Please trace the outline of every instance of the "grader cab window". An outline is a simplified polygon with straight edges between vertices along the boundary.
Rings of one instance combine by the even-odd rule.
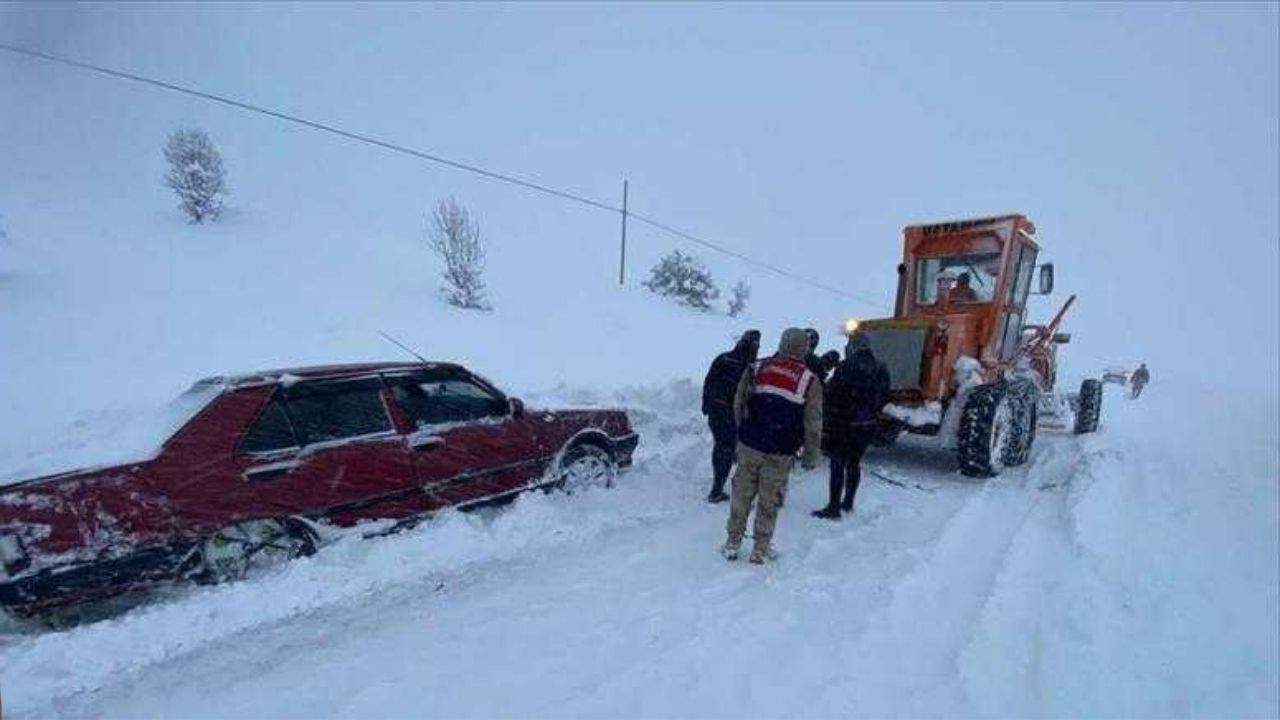
[[[950,291],[950,301],[955,304],[970,304],[990,302],[994,297],[1000,273],[1000,252],[974,253],[950,256],[922,258],[917,261],[917,305],[933,305],[938,302],[941,293]]]

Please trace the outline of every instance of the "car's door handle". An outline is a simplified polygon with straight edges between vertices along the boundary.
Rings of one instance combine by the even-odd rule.
[[[415,451],[425,451],[444,446],[447,443],[443,437],[429,433],[423,432],[409,435],[406,439],[408,446]]]
[[[292,459],[250,467],[243,472],[246,480],[257,482],[271,480],[291,472],[299,466],[299,460]]]

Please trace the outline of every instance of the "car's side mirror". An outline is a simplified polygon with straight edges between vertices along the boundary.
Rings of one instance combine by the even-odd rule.
[[[1056,333],[1053,337],[1053,342],[1057,344],[1066,344],[1070,342],[1071,338],[1071,333]]]
[[[517,398],[509,398],[508,402],[510,411],[513,418],[518,419],[522,418],[525,415],[526,409],[523,401]]]
[[[1043,295],[1048,295],[1052,293],[1054,285],[1054,267],[1052,263],[1047,263],[1039,267],[1038,288],[1038,294]]]

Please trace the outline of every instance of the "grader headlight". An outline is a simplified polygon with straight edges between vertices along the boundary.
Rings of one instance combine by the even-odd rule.
[[[851,335],[855,333],[860,325],[860,321],[856,318],[848,318],[844,324],[844,333],[847,335]]]

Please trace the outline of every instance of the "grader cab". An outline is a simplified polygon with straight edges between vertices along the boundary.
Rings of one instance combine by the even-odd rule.
[[[888,442],[901,431],[940,436],[957,450],[962,473],[986,477],[1027,461],[1041,414],[1062,415],[1055,392],[1057,347],[1071,338],[1057,330],[1075,297],[1071,296],[1049,324],[1028,323],[1026,304],[1031,291],[1045,295],[1053,291],[1054,273],[1052,264],[1036,265],[1039,252],[1035,226],[1022,214],[906,227],[893,318],[847,321],[846,332],[862,332],[890,372],[891,401],[883,411],[882,437]],[[1096,430],[1102,392],[1098,381],[1084,381],[1073,421],[1077,433]]]

